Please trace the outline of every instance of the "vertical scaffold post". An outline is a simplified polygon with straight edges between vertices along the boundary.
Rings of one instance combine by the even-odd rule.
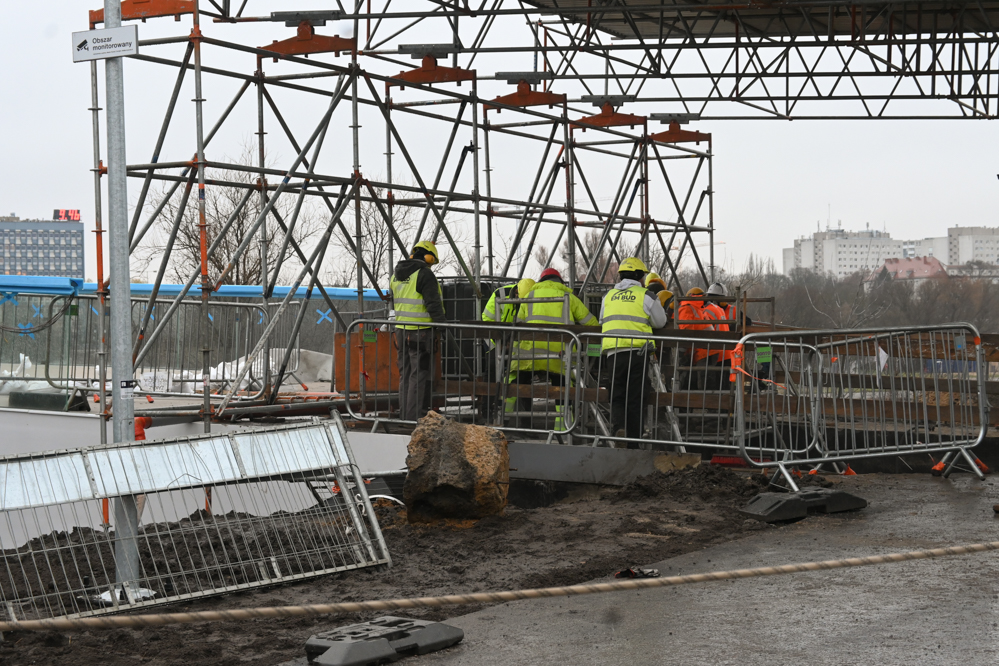
[[[204,432],[208,434],[211,430],[210,351],[211,331],[211,322],[209,314],[209,299],[212,288],[208,273],[207,234],[205,186],[205,170],[202,87],[201,40],[199,4],[196,0],[194,4],[193,23],[191,38],[194,45],[195,73],[195,97],[196,121],[199,237],[201,277],[202,356],[203,364],[202,370],[203,414]],[[262,272],[266,273],[266,263],[261,266]]]
[[[259,190],[258,205],[258,217],[264,212],[267,206],[267,185],[265,169],[266,165],[264,112],[264,84],[263,59],[258,54],[257,59],[256,85],[257,89],[258,161],[259,174],[257,184]],[[268,230],[266,218],[261,222],[259,247],[260,257],[260,281],[263,295],[269,294],[268,273]],[[270,345],[268,340],[264,347],[264,358],[268,359],[263,365],[263,369],[261,373],[261,381],[264,387],[270,386]],[[261,300],[265,314],[269,315],[268,302],[266,297]]]
[[[111,344],[113,419],[113,441],[117,443],[131,441],[134,437],[134,407],[132,381],[130,282],[124,111],[123,57],[106,59],[108,174],[108,221],[110,233],[110,273],[112,301],[111,316]],[[135,496],[122,496],[114,500],[116,585],[128,591],[132,582],[138,579],[140,570],[137,543],[138,519]],[[116,28],[121,26],[121,6],[119,0],[105,0],[105,28]]]
[[[95,204],[95,231],[98,308],[98,376],[99,380],[98,395],[101,416],[100,431],[100,441],[102,445],[107,443],[106,418],[109,412],[107,408],[106,384],[107,376],[107,323],[105,319],[107,310],[107,291],[104,283],[103,256],[103,246],[101,172],[99,97],[98,84],[98,67],[96,61],[91,61],[91,90],[92,94],[91,107],[93,135]]]
[[[567,101],[563,101],[562,114],[565,170],[566,186],[566,218],[568,242],[568,263],[569,287],[574,290],[576,286],[576,238],[574,204],[574,162],[575,156],[573,146],[573,135],[568,118]],[[578,297],[585,298],[581,292]],[[553,256],[556,249],[553,247]]]

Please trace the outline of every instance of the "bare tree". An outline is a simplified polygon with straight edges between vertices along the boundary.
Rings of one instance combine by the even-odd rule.
[[[278,279],[288,279],[303,266],[291,243],[282,248],[285,232],[283,226],[295,221],[291,237],[308,256],[308,244],[323,231],[325,220],[310,197],[306,196],[298,215],[294,218],[297,194],[283,194],[258,230],[252,230],[261,209],[259,194],[253,191],[245,204],[241,205],[248,188],[252,189],[257,181],[254,173],[237,170],[208,169],[206,179],[235,183],[231,185],[207,185],[205,191],[207,246],[219,241],[216,250],[208,256],[208,276],[214,283],[227,271],[222,283],[244,285],[261,284],[264,270],[270,275],[280,262],[282,266]],[[170,245],[169,240],[179,213],[180,219],[169,255],[165,278],[179,282],[185,282],[201,266],[201,243],[196,183],[181,212],[185,186],[180,187],[163,208],[135,254],[140,270],[159,263]],[[253,151],[247,146],[237,163],[249,166],[254,166]],[[238,257],[237,248],[252,232],[255,237]],[[262,231],[266,231],[268,241],[265,254],[261,247]],[[231,224],[225,234],[218,238],[230,218]]]
[[[406,256],[418,240],[415,236],[421,215],[421,209],[413,206],[397,205],[389,209],[384,191],[376,189],[375,194],[379,200],[379,204],[369,200],[360,202],[361,254],[370,274],[364,272],[364,285],[371,287],[371,277],[382,290],[386,289],[395,264],[402,258],[385,216],[391,214],[392,225],[406,249]],[[355,206],[351,205],[344,217],[344,226],[351,234],[349,243],[339,231],[330,241],[337,251],[328,251],[323,276],[333,286],[348,286],[357,284],[357,262],[355,253],[357,222]],[[460,265],[442,233],[436,240],[440,256],[439,271],[460,273]],[[450,216],[445,216],[445,224],[472,268],[471,255],[467,250],[468,229]],[[424,238],[431,239],[436,225],[433,217],[425,230]]]
[[[375,193],[380,202],[380,207],[372,201],[360,201],[361,255],[370,274],[364,272],[364,285],[371,287],[371,275],[382,290],[388,288],[388,279],[393,269],[389,262],[390,254],[394,262],[400,259],[399,250],[384,215],[391,214],[392,225],[406,247],[410,248],[414,241],[412,237],[416,231],[418,212],[411,207],[399,206],[388,207],[384,191],[375,189]],[[348,242],[340,230],[332,236],[331,245],[336,251],[328,251],[324,273],[331,285],[338,286],[357,285],[357,259],[353,249],[356,245],[357,220],[355,206],[351,203],[344,217],[344,228],[351,234]]]

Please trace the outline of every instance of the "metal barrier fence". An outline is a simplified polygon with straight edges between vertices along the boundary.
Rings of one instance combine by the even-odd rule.
[[[95,615],[292,581],[355,568],[392,563],[339,417],[335,420],[211,435],[5,457],[0,460],[4,491],[0,498],[0,601],[10,620]]]
[[[30,340],[20,340],[16,350],[31,359],[32,368],[24,377],[44,380],[58,388],[93,391],[99,383],[99,306],[97,296],[74,296],[65,315],[51,327],[31,335]],[[139,392],[152,395],[201,395],[203,361],[201,345],[204,322],[200,302],[191,300],[180,304],[163,333],[147,344],[134,373]],[[210,377],[213,392],[228,391],[245,362],[245,357],[259,339],[275,306],[214,301],[209,303],[209,323]],[[300,347],[298,339],[290,340],[296,313],[294,309],[283,315],[271,338],[270,370],[279,366],[288,345],[293,349],[287,372],[292,374],[298,369]],[[262,355],[252,365],[247,377],[237,390],[244,392],[238,399],[252,399],[262,394],[269,370]],[[44,311],[49,318],[66,307],[66,297],[27,297],[26,304]],[[133,298],[131,302],[133,325],[136,331],[148,305],[148,299]],[[13,363],[14,352],[0,349],[0,357],[9,365]],[[147,336],[156,322],[159,305],[153,305]],[[109,336],[110,325],[103,328]]]
[[[505,327],[474,324],[428,324],[438,334],[434,343],[434,362],[431,371],[434,396],[433,407],[443,414],[462,421],[555,438],[570,437],[577,427],[580,411],[580,392],[574,390],[576,378],[573,372],[580,349],[579,337],[566,330],[528,326]],[[397,366],[400,337],[406,334],[390,320],[358,320],[348,325],[344,344],[346,348],[343,392],[350,398],[356,396],[359,402],[347,399],[347,411],[355,418],[408,423],[391,415],[396,409],[400,381]]]
[[[642,448],[710,447],[739,451],[733,438],[732,391],[722,384],[728,373],[711,360],[735,346],[734,335],[727,340],[703,335],[623,336],[655,344],[636,372],[642,376],[643,395],[617,396],[627,404],[642,403],[642,424],[628,437],[626,423],[616,423],[609,386],[617,362],[625,356],[602,354],[603,339],[611,337],[598,333],[577,333],[554,326],[467,324],[429,324],[437,333],[433,369],[433,409],[458,420],[569,443]],[[397,366],[399,330],[389,320],[359,320],[348,326],[344,346],[351,352],[345,355],[344,387],[348,411],[354,419],[403,424],[396,410],[399,381]]]
[[[743,363],[734,397],[739,447],[745,458],[755,466],[777,468],[793,489],[797,487],[788,468],[797,464],[818,467],[864,458],[919,453],[948,453],[947,475],[959,459],[966,461],[979,477],[984,476],[969,451],[984,438],[989,420],[985,378],[976,374],[986,366],[978,332],[970,323],[891,329],[765,333],[746,335],[739,343]]]
[[[585,355],[578,365],[582,380],[584,406],[583,413],[590,417],[579,436],[596,445],[611,439],[617,447],[645,448],[705,448],[738,451],[738,444],[734,441],[732,388],[728,380],[729,373],[723,366],[725,355],[733,353],[734,341],[703,335],[693,336],[683,330],[669,335],[634,335],[593,333],[580,333],[580,338]]]
[[[818,465],[868,457],[918,453],[954,452],[949,461],[972,460],[966,452],[983,438],[988,418],[984,381],[976,381],[977,370],[985,367],[975,328],[965,324],[892,330],[778,332],[751,334],[740,341],[732,334],[686,331],[653,335],[612,335],[559,327],[448,323],[431,325],[436,332],[432,408],[456,420],[574,444],[662,449],[711,449],[740,454],[757,466],[778,468],[789,480],[791,465]],[[361,421],[407,423],[398,417],[398,331],[386,320],[360,320],[349,325],[345,339],[345,390],[349,415]],[[733,359],[739,360],[737,375],[732,372]]]

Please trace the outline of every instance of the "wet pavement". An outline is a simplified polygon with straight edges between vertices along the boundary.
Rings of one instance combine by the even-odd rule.
[[[509,603],[447,621],[465,631],[464,643],[444,652],[408,660],[404,663],[497,665],[502,664],[737,664],[741,666],[787,664],[994,664],[999,662],[999,552],[960,557],[756,579],[698,584],[672,588]],[[999,501],[999,479],[981,482],[966,474],[946,480],[923,475],[865,475],[841,479],[843,489],[866,498],[871,506],[857,513],[810,517],[794,524],[754,532],[751,536],[658,563],[620,563],[656,566],[665,576],[879,554],[999,540],[999,522],[991,507]]]

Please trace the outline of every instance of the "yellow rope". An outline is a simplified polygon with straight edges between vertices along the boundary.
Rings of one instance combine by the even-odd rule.
[[[999,550],[999,542],[984,543],[874,556],[687,575],[546,588],[390,600],[257,608],[181,613],[64,618],[0,622],[0,632],[49,630],[58,631],[144,627],[219,621],[242,621],[266,618],[289,618],[369,611],[390,611],[404,609],[505,602],[527,599],[582,595],[683,585],[687,584],[886,564]]]

